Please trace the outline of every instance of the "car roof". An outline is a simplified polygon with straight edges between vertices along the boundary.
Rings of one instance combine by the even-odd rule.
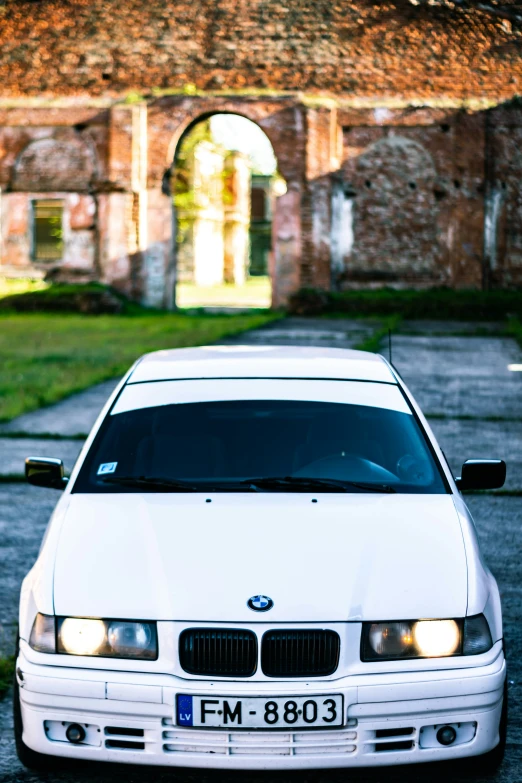
[[[144,355],[138,362],[128,379],[127,383],[132,384],[166,380],[217,378],[294,378],[352,380],[397,384],[397,380],[390,367],[381,356],[363,351],[333,348],[282,346],[243,346],[239,345],[221,346],[217,345],[192,348],[159,351]]]

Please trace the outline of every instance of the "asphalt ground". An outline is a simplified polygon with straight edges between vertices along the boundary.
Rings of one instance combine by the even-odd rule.
[[[506,457],[511,491],[522,490],[522,373],[509,373],[506,365],[522,361],[521,353],[514,341],[494,335],[477,336],[471,326],[466,336],[454,334],[463,329],[439,324],[419,335],[413,328],[393,340],[393,360],[426,412],[432,415],[431,424],[455,471],[466,457]],[[475,782],[522,783],[522,497],[515,495],[471,495],[466,498],[475,519],[485,559],[498,580],[502,595],[507,648],[510,710],[506,759],[495,778],[474,777]],[[457,769],[439,764],[355,772],[350,770],[315,773],[220,773],[159,768],[144,769],[83,764],[54,774],[36,774],[24,769],[15,757],[10,694],[0,704],[0,783],[47,781],[51,783],[107,783],[114,781],[178,781],[198,783],[304,781],[327,783],[338,781],[443,781],[453,783],[468,780],[464,768]],[[37,489],[21,483],[0,483],[0,651],[9,652],[13,645],[20,582],[35,560],[45,527],[58,495],[54,491]],[[79,441],[32,441],[26,436],[57,433],[65,436],[86,431],[113,384],[107,384],[40,412],[12,423],[10,434],[23,431],[25,439],[0,439],[0,475],[3,465],[16,465],[28,446],[41,452],[45,445],[72,461]],[[241,336],[240,342],[286,344],[314,344],[348,347],[361,339],[359,324],[290,319],[286,322],[264,330]],[[4,456],[10,448],[17,453]]]

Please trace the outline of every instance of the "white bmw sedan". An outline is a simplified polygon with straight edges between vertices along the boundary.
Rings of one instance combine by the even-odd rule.
[[[393,368],[381,356],[339,349],[210,347],[153,353],[142,358],[129,371],[101,413],[68,481],[60,461],[32,456],[25,464],[30,483],[63,489],[36,562],[22,584],[14,705],[16,740],[20,760],[29,767],[46,767],[58,757],[138,764],[254,770],[343,768],[466,759],[493,768],[502,758],[506,730],[505,663],[499,590],[479,551],[475,527],[459,490],[502,486],[506,465],[500,460],[469,460],[455,480],[422,412]]]

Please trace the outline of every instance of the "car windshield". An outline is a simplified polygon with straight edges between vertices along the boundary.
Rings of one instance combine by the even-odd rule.
[[[424,435],[412,414],[369,405],[286,399],[229,399],[225,400],[168,404],[123,411],[107,417],[96,437],[73,487],[74,493],[159,492],[364,492],[443,493],[447,491]]]

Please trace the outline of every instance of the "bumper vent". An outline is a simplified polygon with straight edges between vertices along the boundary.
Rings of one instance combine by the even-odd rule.
[[[145,750],[144,730],[139,728],[117,727],[109,726],[105,728],[105,734],[107,738],[105,741],[105,747],[108,749],[133,750]],[[135,738],[141,738],[141,740]]]
[[[413,749],[413,740],[409,741],[396,741],[377,744],[375,747],[375,752],[400,751],[405,751]]]
[[[184,729],[176,726],[170,719],[162,719],[164,729],[162,735],[163,753],[181,755],[185,753],[199,756],[202,766],[213,763],[207,760],[211,755],[230,756],[266,757],[283,756],[289,757],[296,756],[313,757],[330,755],[355,754],[358,742],[357,721],[353,719],[349,720],[345,729],[330,731],[325,730],[288,733],[281,731],[264,732],[260,730],[229,733],[213,730]]]
[[[415,731],[414,727],[407,727],[403,728],[383,729],[375,730],[375,737],[374,752],[401,751],[408,751],[413,749],[414,745],[414,741]]]
[[[337,668],[339,661],[340,639],[336,632],[328,630],[285,630],[268,632],[263,636],[261,658],[263,671],[265,675],[273,677],[289,677],[324,676],[332,674]]]
[[[393,738],[404,737],[414,734],[414,730],[413,726],[408,728],[404,728],[384,729],[375,731],[375,737],[379,739],[388,738]]]
[[[219,676],[217,675],[246,677],[251,676],[255,673],[257,664],[257,640],[255,634],[249,631],[229,629],[201,628],[195,628],[184,631],[180,636],[179,653],[181,667],[188,673],[198,675]]]

